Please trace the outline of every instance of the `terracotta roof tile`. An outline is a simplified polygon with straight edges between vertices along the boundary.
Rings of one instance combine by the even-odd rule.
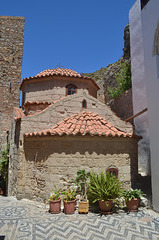
[[[55,69],[48,69],[41,72],[36,75],[35,77],[43,77],[53,75],[67,76],[74,77],[81,77],[81,75],[75,71],[71,69],[64,69],[59,68]]]
[[[131,137],[134,135],[131,133],[129,133],[121,131],[108,122],[98,114],[90,112],[85,112],[85,111],[76,114],[65,119],[59,123],[49,129],[37,132],[29,133],[25,133],[26,138],[27,137],[35,136],[52,135],[60,135],[58,136],[65,135],[75,135],[79,134],[84,135],[88,134],[92,136],[99,135],[97,136],[116,137],[114,136],[121,137]]]
[[[21,108],[14,107],[14,117],[15,121],[19,120],[23,117],[25,117],[25,115],[22,110]]]
[[[36,105],[34,104],[38,105],[42,104],[46,105],[50,105],[53,103],[46,101],[38,101],[30,102],[32,101],[28,101],[24,103],[24,106],[31,105]]]
[[[43,71],[32,77],[26,78],[23,79],[21,84],[20,89],[22,90],[24,82],[26,82],[26,80],[38,79],[39,78],[51,76],[58,76],[73,77],[78,78],[87,79],[91,81],[95,84],[98,89],[99,89],[99,87],[95,81],[91,78],[90,77],[82,76],[78,73],[75,71],[71,69],[65,69],[58,68],[54,69],[48,69]]]

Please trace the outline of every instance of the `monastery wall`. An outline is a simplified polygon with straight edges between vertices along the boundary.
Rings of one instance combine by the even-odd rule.
[[[0,147],[3,149],[7,143],[7,132],[9,131],[12,113],[13,113],[13,107],[19,106],[20,98],[20,90],[19,90],[21,78],[21,71],[22,63],[23,49],[24,27],[24,17],[16,17],[0,16]]]
[[[35,199],[41,196],[47,199],[55,184],[58,188],[66,188],[69,184],[70,180],[75,178],[78,169],[83,169],[98,172],[102,170],[105,172],[108,168],[115,166],[119,169],[119,178],[124,182],[125,186],[130,187],[131,178],[135,179],[137,175],[137,144],[134,144],[135,139],[129,138],[114,138],[82,136],[77,136],[73,137],[67,136],[57,137],[53,136],[51,137],[37,137],[25,139],[23,149],[19,152],[20,160],[14,168],[17,168],[17,178],[10,179],[9,195],[16,195],[18,199],[24,198]]]
[[[70,77],[65,78],[59,77],[55,76],[57,77],[48,77],[44,79],[36,79],[35,81],[31,81],[26,85],[24,85],[23,92],[24,97],[23,103],[27,102],[28,101],[34,102],[35,101],[44,101],[53,102],[61,98],[66,96],[66,86],[70,84],[74,84],[77,88],[77,93],[79,93],[79,94],[83,92],[83,90],[88,93],[92,96],[96,98],[97,98],[97,87],[95,87],[93,83],[87,80],[79,78],[72,78],[74,77],[68,78]]]

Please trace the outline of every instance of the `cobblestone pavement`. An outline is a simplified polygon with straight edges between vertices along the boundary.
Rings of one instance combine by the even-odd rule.
[[[18,201],[12,197],[0,197],[0,239],[11,240],[64,240],[87,240],[85,239],[94,240],[102,239],[111,240],[123,240],[127,239],[134,240],[144,240],[146,239],[159,240],[159,214],[157,214],[151,210],[140,209],[138,213],[128,213],[121,212],[117,214],[115,213],[111,215],[103,216],[90,212],[86,215],[83,215],[76,213],[72,215],[66,215],[62,213],[54,215],[49,213],[44,205],[37,206],[36,203],[25,201]],[[5,238],[1,237],[5,235]]]

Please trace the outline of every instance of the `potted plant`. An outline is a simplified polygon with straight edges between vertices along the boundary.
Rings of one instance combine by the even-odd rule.
[[[138,211],[139,201],[141,197],[145,195],[140,189],[134,189],[136,190],[130,189],[126,190],[123,191],[123,196],[126,202],[126,206],[128,211],[133,212],[134,212]]]
[[[112,213],[112,211],[113,203],[117,202],[117,199],[121,197],[122,193],[122,184],[119,180],[119,179],[115,177],[112,173],[108,172],[105,175],[102,170],[99,174],[93,173],[90,174],[89,192],[89,196],[92,200],[93,204],[94,203],[98,201],[99,203],[99,207],[102,214],[108,214]]]
[[[57,190],[56,188],[54,189],[53,189],[48,200],[49,201],[50,213],[56,214],[61,212],[61,204],[60,193],[60,189]]]
[[[71,190],[70,188],[67,190],[62,192],[63,197],[64,209],[64,213],[67,214],[73,214],[75,211],[76,200],[76,196],[77,194],[75,190]]]
[[[78,189],[79,194],[80,192],[81,198],[79,201],[79,205],[78,212],[81,213],[88,213],[89,209],[89,202],[87,198],[87,191],[88,185],[87,183],[90,173],[88,170],[87,172],[84,170],[78,170],[77,172],[77,176],[75,180],[76,185],[77,183]]]

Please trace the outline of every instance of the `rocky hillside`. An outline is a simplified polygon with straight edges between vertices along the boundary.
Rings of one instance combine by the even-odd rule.
[[[127,25],[124,30],[124,44],[123,55],[117,62],[110,64],[105,68],[101,68],[100,70],[96,71],[93,73],[81,73],[81,75],[88,76],[92,78],[96,81],[100,88],[100,89],[98,92],[98,99],[103,102],[106,103],[110,101],[111,99],[109,95],[108,94],[107,88],[108,86],[113,87],[117,87],[117,83],[115,78],[115,74],[120,71],[121,67],[121,63],[125,61],[130,61],[130,40],[129,25]]]

